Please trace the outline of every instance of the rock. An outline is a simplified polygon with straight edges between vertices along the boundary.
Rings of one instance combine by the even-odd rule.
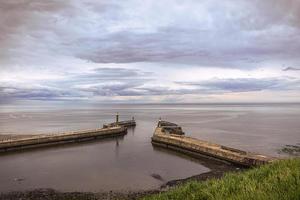
[[[152,176],[150,177],[154,177],[153,178],[158,180],[163,181],[163,178],[158,174],[154,173],[150,175]]]
[[[14,181],[18,181],[18,182],[26,180],[23,178],[14,178]]]

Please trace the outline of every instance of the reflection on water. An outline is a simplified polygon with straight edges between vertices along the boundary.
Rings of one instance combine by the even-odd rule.
[[[19,190],[25,190],[39,188],[52,188],[65,191],[98,191],[121,190],[136,190],[156,188],[164,182],[174,179],[178,179],[207,172],[214,167],[205,160],[196,160],[183,155],[161,149],[156,149],[151,146],[150,140],[159,117],[180,124],[188,135],[246,150],[273,155],[277,155],[277,149],[286,144],[296,144],[300,142],[300,112],[299,105],[295,104],[247,105],[198,105],[99,105],[95,106],[57,107],[0,107],[0,133],[26,134],[47,133],[101,127],[105,123],[113,121],[115,112],[119,112],[124,120],[135,116],[137,123],[136,129],[129,129],[128,134],[122,137],[54,147],[9,154],[0,156],[0,191]]]

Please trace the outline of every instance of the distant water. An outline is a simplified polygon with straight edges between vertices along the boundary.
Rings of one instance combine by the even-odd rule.
[[[86,129],[91,129],[99,127],[104,123],[113,121],[115,113],[119,112],[122,119],[128,119],[134,116],[137,122],[137,128],[129,130],[126,136],[116,139],[101,140],[85,143],[60,146],[5,155],[0,155],[0,192],[15,190],[24,190],[40,188],[52,188],[64,191],[104,191],[141,190],[157,188],[164,182],[175,179],[183,178],[210,171],[209,166],[202,162],[194,160],[184,156],[180,156],[168,151],[163,151],[153,148],[150,140],[159,117],[177,123],[182,126],[187,135],[245,150],[276,156],[283,156],[277,152],[283,146],[287,144],[295,145],[300,143],[300,104],[188,104],[158,105],[145,104],[146,105],[62,105],[49,106],[34,105],[0,106],[0,134],[28,134],[53,133],[71,130]],[[163,180],[158,180],[152,177],[151,174],[159,174]]]

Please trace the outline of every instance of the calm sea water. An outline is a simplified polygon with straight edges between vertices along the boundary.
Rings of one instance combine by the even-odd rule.
[[[287,144],[300,144],[300,104],[226,104],[222,105],[212,104],[206,105],[194,104],[159,105],[154,105],[60,105],[44,106],[38,105],[0,106],[0,134],[27,134],[54,133],[63,131],[83,129],[91,129],[99,127],[104,123],[113,121],[115,113],[119,112],[122,119],[128,119],[134,116],[137,122],[136,128],[129,130],[127,135],[121,138],[95,141],[91,142],[54,147],[0,155],[0,193],[15,190],[27,190],[39,188],[51,188],[63,191],[104,191],[143,190],[156,188],[170,180],[183,178],[211,171],[210,167],[204,162],[199,161],[167,151],[163,151],[152,147],[150,139],[152,135],[159,117],[177,123],[182,126],[187,135],[245,150],[276,156],[284,156],[278,153],[278,149]],[[158,180],[152,177],[151,174],[159,174],[163,180]]]

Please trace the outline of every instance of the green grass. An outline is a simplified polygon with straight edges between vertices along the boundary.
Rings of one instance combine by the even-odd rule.
[[[214,179],[203,182],[198,182],[192,181],[186,184],[177,187],[167,192],[163,192],[155,195],[144,197],[143,200],[228,200],[249,200],[300,200],[300,158],[294,159],[277,161],[273,163],[246,171],[238,173],[232,173],[226,174],[223,178],[218,180]]]

